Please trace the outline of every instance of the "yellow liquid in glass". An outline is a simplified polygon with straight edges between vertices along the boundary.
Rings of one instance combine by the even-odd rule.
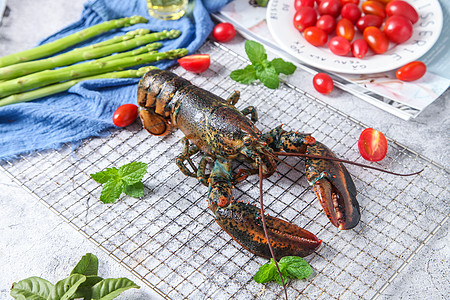
[[[181,18],[185,13],[187,8],[188,0],[147,0],[148,9],[151,16],[159,19],[168,20],[175,20]]]

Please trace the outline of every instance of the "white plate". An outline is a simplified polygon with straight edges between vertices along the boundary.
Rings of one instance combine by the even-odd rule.
[[[326,45],[321,47],[315,47],[307,42],[299,31],[294,28],[293,21],[295,10],[292,0],[271,0],[268,5],[266,18],[269,29],[276,42],[286,51],[303,62],[315,67],[325,70],[341,73],[354,74],[365,74],[383,72],[399,68],[405,64],[418,59],[432,47],[440,35],[443,24],[443,17],[441,8],[438,0],[421,0],[409,1],[416,9],[419,13],[419,20],[414,26],[413,36],[406,42],[401,44],[391,43],[388,51],[383,54],[375,54],[370,50],[363,59],[359,59],[349,56],[344,57],[333,54]]]

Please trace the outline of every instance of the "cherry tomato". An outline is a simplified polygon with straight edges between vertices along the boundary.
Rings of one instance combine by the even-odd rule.
[[[414,24],[418,21],[419,17],[419,16],[415,8],[408,3],[404,1],[400,0],[396,0],[387,4],[386,8],[385,9],[388,16],[398,15],[402,15],[410,20],[412,24]]]
[[[381,17],[383,20],[386,16],[386,14],[385,10],[384,5],[377,1],[369,0],[362,3],[361,8],[363,12],[367,15],[375,15]]]
[[[379,161],[383,159],[386,155],[388,146],[387,141],[383,133],[379,131],[372,128],[368,128],[363,130],[359,138],[358,143],[359,152],[364,159],[371,161]]]
[[[358,19],[357,23],[356,21],[356,26],[359,32],[363,33],[365,29],[366,28],[370,26],[373,26],[378,28],[382,26],[383,20],[381,17],[373,15],[365,15]]]
[[[360,0],[340,0],[341,4],[344,5],[350,3],[357,5],[359,5]]]
[[[364,31],[363,35],[365,40],[373,51],[378,54],[382,54],[386,52],[388,50],[389,46],[389,41],[386,35],[378,28],[373,26],[368,26]]]
[[[234,27],[231,23],[218,23],[214,28],[212,34],[215,39],[220,42],[227,42],[231,40],[235,37],[236,33],[236,31]]]
[[[350,52],[351,48],[351,43],[346,39],[340,36],[336,36],[332,38],[331,38],[328,44],[328,46],[331,52],[337,55],[341,56],[345,56]]]
[[[323,30],[314,26],[313,26],[306,28],[304,31],[304,37],[306,41],[315,46],[318,47],[325,45],[328,39],[328,37],[327,33]]]
[[[336,19],[333,17],[329,15],[323,15],[321,16],[320,16],[316,23],[316,27],[317,27],[323,30],[328,34],[330,34],[334,32],[336,27]]]
[[[196,73],[200,73],[205,71],[209,68],[210,64],[210,55],[208,54],[192,54],[194,55],[189,55],[181,58],[177,60],[180,66],[186,70],[192,72]]]
[[[366,54],[368,50],[369,47],[367,43],[364,39],[356,39],[352,44],[351,50],[354,57],[362,59]]]
[[[336,18],[337,17],[339,16],[342,6],[340,0],[322,0],[319,5],[318,10],[318,11],[320,15],[330,15]]]
[[[412,81],[416,80],[420,78],[425,74],[427,69],[426,65],[422,62],[418,61],[414,61],[405,65],[396,71],[396,75],[397,79],[404,81]]]
[[[336,26],[336,32],[337,36],[339,36],[343,37],[349,41],[352,41],[355,34],[355,31],[353,23],[349,20],[345,18],[341,18],[343,19],[339,20]]]
[[[333,81],[329,75],[324,73],[317,73],[313,78],[313,85],[316,90],[320,93],[325,94],[330,94],[333,89],[334,85]]]
[[[313,26],[316,24],[317,18],[317,13],[315,9],[311,7],[302,7],[295,13],[293,22],[296,29],[302,32],[308,27]]]
[[[361,16],[362,13],[358,5],[357,5],[353,3],[348,3],[344,5],[341,10],[341,14],[342,18],[345,18],[349,20],[353,23],[356,23]]]
[[[393,15],[386,20],[384,27],[384,32],[390,41],[397,43],[402,43],[408,40],[412,36],[413,32],[413,26],[410,20],[403,16],[399,15]]]
[[[129,125],[133,123],[137,117],[138,115],[138,107],[134,104],[126,104],[119,106],[116,110],[113,115],[113,122],[116,126],[120,127],[124,127]]]
[[[294,3],[294,7],[296,11],[300,9],[300,8],[305,6],[314,7],[315,3],[315,0],[295,0]]]

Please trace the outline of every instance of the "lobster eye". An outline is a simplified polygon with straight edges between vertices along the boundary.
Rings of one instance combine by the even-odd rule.
[[[252,140],[249,136],[245,136],[243,139],[244,145],[246,146],[250,146],[252,144]]]

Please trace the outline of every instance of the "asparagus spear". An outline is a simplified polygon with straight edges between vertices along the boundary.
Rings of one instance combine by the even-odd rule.
[[[135,37],[144,35],[150,33],[150,30],[141,28],[135,30],[129,31],[127,32],[123,35],[116,36],[110,39],[87,46],[84,48],[95,48],[110,45],[134,38]]]
[[[109,78],[133,78],[142,77],[144,74],[152,69],[157,69],[153,66],[147,66],[137,69],[139,70],[129,70],[113,72],[84,77],[51,85],[22,93],[10,95],[10,96],[0,99],[0,107],[8,105],[17,103],[30,101],[47,96],[66,91],[78,82],[86,80]]]
[[[16,78],[28,74],[48,69],[52,69],[57,67],[70,65],[82,61],[101,57],[109,55],[113,53],[125,51],[131,49],[156,41],[166,39],[172,39],[177,37],[182,33],[177,30],[172,30],[168,31],[164,30],[164,31],[147,34],[135,37],[136,38],[129,39],[130,35],[122,35],[122,42],[99,47],[95,47],[89,46],[77,49],[55,56],[44,59],[33,61],[20,63],[6,67],[0,68],[0,79],[6,80]]]
[[[182,48],[159,53],[147,53],[129,57],[120,57],[128,52],[110,56],[100,59],[74,65],[54,70],[47,70],[35,73],[11,80],[0,83],[0,97],[4,97],[36,88],[41,87],[58,82],[99,74],[115,71],[138,65],[146,64],[160,60],[167,59],[174,59],[186,55],[189,50]]]
[[[139,23],[145,23],[149,21],[142,16],[133,16],[120,19],[111,20],[92,26],[80,31],[46,44],[20,52],[5,56],[0,59],[0,67],[6,66],[21,62],[33,60],[52,55],[71,46],[91,38],[104,32],[119,28],[130,26]]]

